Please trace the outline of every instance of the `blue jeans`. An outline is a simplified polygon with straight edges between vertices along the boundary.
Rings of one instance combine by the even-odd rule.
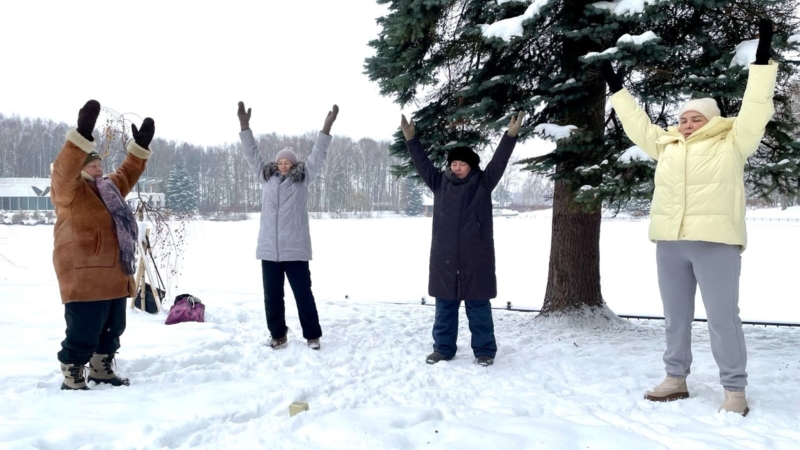
[[[472,333],[471,345],[475,357],[486,356],[495,357],[497,349],[491,311],[491,305],[489,300],[470,300],[465,302],[466,315],[468,319],[470,332]],[[457,351],[458,319],[458,312],[461,301],[436,298],[436,304],[435,321],[432,333],[434,341],[433,349],[448,358],[454,357]]]

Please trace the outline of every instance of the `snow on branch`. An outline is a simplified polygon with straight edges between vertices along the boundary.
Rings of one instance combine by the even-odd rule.
[[[640,35],[635,35],[625,34],[617,40],[617,44],[626,43],[635,45],[640,46],[649,41],[659,39],[657,35],[652,31],[648,31]]]
[[[750,64],[754,62],[756,58],[756,52],[758,44],[758,39],[744,41],[738,45],[737,45],[734,56],[729,67],[737,66],[741,66],[745,68],[748,68]]]
[[[616,53],[620,50],[616,47],[612,47],[607,49],[602,52],[591,52],[583,56],[582,59],[587,60],[593,59],[599,57],[606,55],[611,55]]]
[[[648,31],[640,35],[635,35],[625,34],[617,40],[617,44],[626,44],[640,46],[648,42],[659,39],[659,38],[653,31]],[[602,52],[591,52],[583,56],[582,59],[586,61],[608,55],[612,55],[620,51],[618,47],[611,47]]]
[[[637,146],[633,146],[628,149],[618,158],[618,162],[623,163],[629,163],[633,161],[651,162],[654,160],[644,152],[641,148]]]
[[[647,4],[655,4],[661,1],[670,1],[668,0],[618,0],[616,1],[605,1],[597,2],[592,4],[595,8],[607,10],[613,14],[620,15],[630,15],[642,13]]]
[[[541,124],[534,127],[534,132],[539,133],[557,140],[568,138],[571,134],[577,127],[573,125],[560,126],[555,124]]]
[[[550,0],[534,0],[522,15],[501,20],[489,25],[485,24],[481,25],[482,33],[485,38],[500,38],[508,42],[513,36],[521,37],[523,34],[523,28],[522,23],[526,20],[538,15],[541,9],[552,1]],[[497,0],[499,4],[505,3],[506,1]]]

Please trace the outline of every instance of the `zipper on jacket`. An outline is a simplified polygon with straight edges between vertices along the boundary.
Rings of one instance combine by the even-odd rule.
[[[461,197],[459,200],[459,208],[457,240],[457,259],[456,257],[457,265],[456,294],[456,300],[460,301],[461,299],[460,266],[461,262],[460,255],[460,240],[462,224],[463,212],[464,194],[463,191]]]
[[[282,181],[283,180],[279,180],[279,183],[276,196],[277,202],[275,218],[276,217],[275,225],[276,247],[276,258],[277,262],[280,262],[279,241],[278,237],[279,229],[279,221],[280,199],[280,192]]]

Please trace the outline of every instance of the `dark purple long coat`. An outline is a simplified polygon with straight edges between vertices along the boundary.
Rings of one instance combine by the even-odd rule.
[[[434,194],[433,226],[429,273],[428,295],[438,298],[461,300],[483,300],[495,298],[497,294],[493,232],[493,224],[491,194],[503,175],[517,140],[505,134],[502,139],[486,169],[473,168],[465,179],[459,179],[448,169],[443,172],[432,165],[417,136],[406,142],[416,171]]]

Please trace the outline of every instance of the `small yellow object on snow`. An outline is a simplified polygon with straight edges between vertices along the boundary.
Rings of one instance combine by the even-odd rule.
[[[289,407],[289,411],[290,417],[305,411],[309,411],[309,407],[308,403],[304,402],[293,402]]]

